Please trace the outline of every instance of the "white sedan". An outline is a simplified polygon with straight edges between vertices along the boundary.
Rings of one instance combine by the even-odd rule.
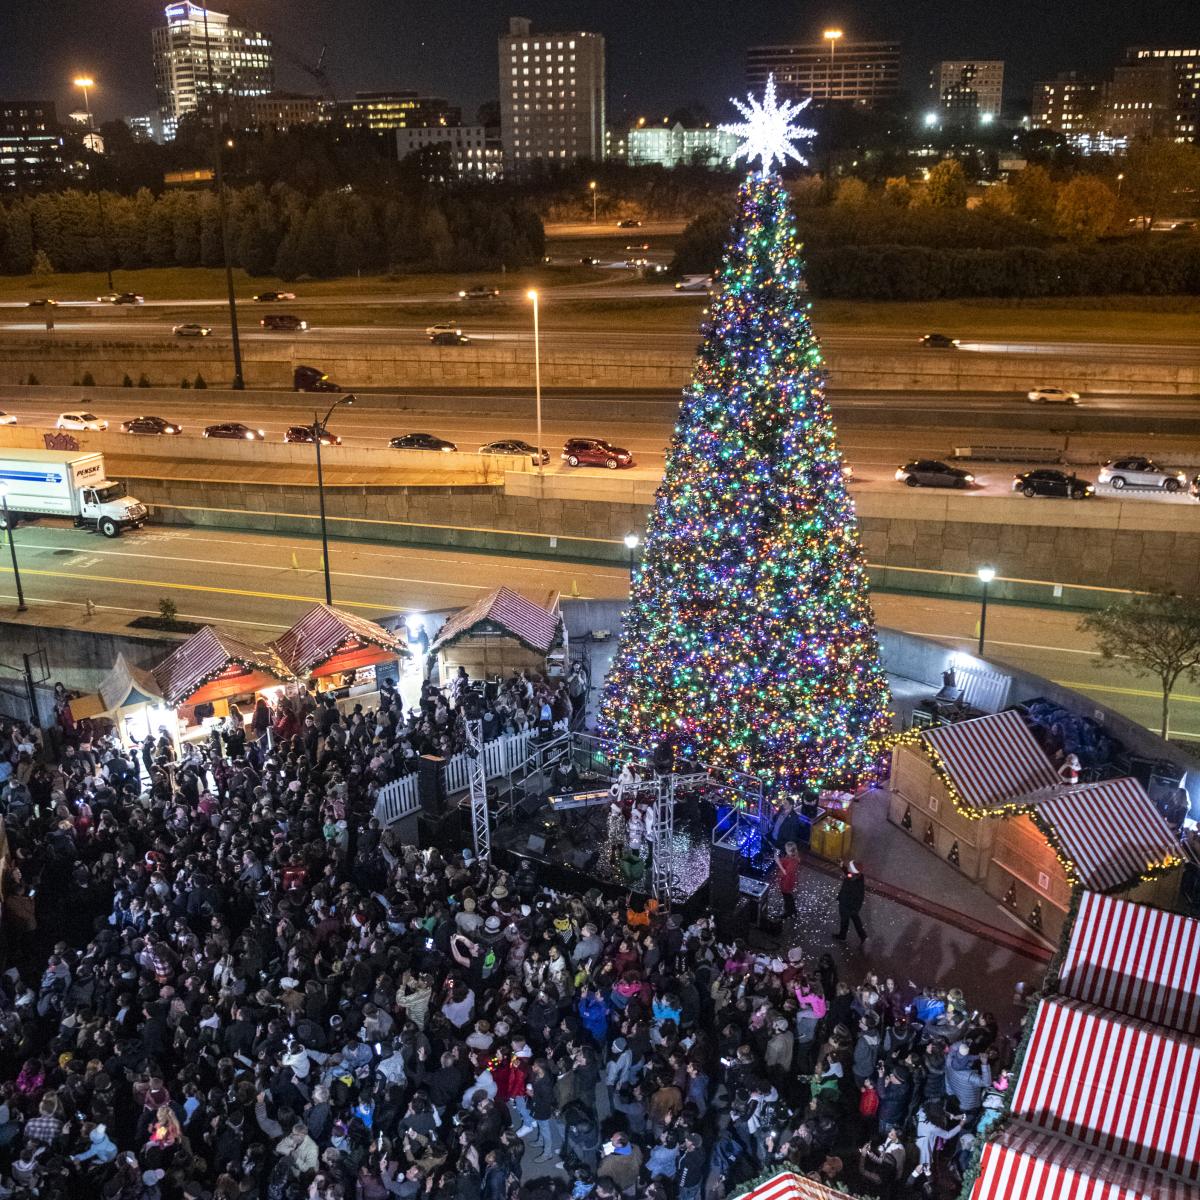
[[[86,411],[64,413],[60,414],[56,423],[56,428],[64,430],[78,431],[101,432],[107,430],[110,422]]]
[[[1033,403],[1058,403],[1070,405],[1078,404],[1081,395],[1077,392],[1054,386],[1040,386],[1028,391],[1028,400]]]
[[[14,425],[18,422],[16,416],[10,413],[0,410],[0,425]]]
[[[426,327],[425,331],[428,336],[433,337],[442,334],[453,334],[458,335],[462,333],[461,327],[451,323],[440,323]]]

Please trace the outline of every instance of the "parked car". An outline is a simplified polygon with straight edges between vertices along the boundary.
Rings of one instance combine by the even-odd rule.
[[[116,295],[111,302],[116,305],[135,305],[144,303],[144,296],[130,292],[124,292]]]
[[[294,390],[301,392],[326,393],[335,394],[341,393],[343,389],[326,374],[316,367],[301,365],[294,367],[293,376],[293,384]]]
[[[1040,386],[1032,389],[1028,392],[1028,400],[1032,403],[1058,403],[1070,405],[1078,404],[1081,395],[1077,392],[1055,386]]]
[[[898,468],[895,473],[896,481],[905,483],[908,487],[922,487],[966,488],[975,482],[975,477],[970,473],[960,468],[954,467],[938,460],[914,460]]]
[[[306,321],[293,315],[285,314],[272,314],[260,320],[260,326],[269,331],[303,331],[308,329]]]
[[[1183,471],[1161,466],[1146,457],[1132,456],[1116,460],[1110,460],[1101,467],[1097,479],[1098,484],[1107,484],[1118,490],[1128,487],[1156,488],[1173,493],[1182,489],[1187,483],[1187,477]]]
[[[256,441],[265,439],[265,430],[251,428],[240,422],[223,422],[206,427],[203,432],[203,436],[207,438]]]
[[[45,297],[31,299],[25,307],[32,308],[57,307],[58,301],[54,299]]]
[[[499,297],[500,292],[498,288],[477,284],[458,292],[459,299],[469,300],[487,300]]]
[[[127,434],[152,435],[177,435],[182,433],[182,427],[161,417],[150,415],[146,415],[128,419],[121,424],[120,431]]]
[[[255,302],[267,302],[290,301],[296,299],[296,293],[289,291],[267,291],[253,296]]]
[[[283,442],[288,443],[300,443],[313,444],[316,440],[312,426],[295,425],[288,428],[284,435]],[[321,444],[325,446],[339,446],[343,443],[340,437],[331,433],[326,429],[321,438]]]
[[[60,414],[56,422],[56,428],[64,430],[98,432],[108,430],[109,422],[88,411],[77,410]]]
[[[572,467],[587,466],[601,466],[610,469],[628,468],[635,465],[631,453],[626,449],[613,445],[602,439],[590,438],[572,438],[565,443],[561,456],[562,460]]]
[[[213,328],[195,323],[184,323],[173,326],[173,334],[178,337],[191,337],[202,338],[210,336]]]
[[[461,327],[456,324],[443,322],[426,327],[425,332],[430,338],[439,333],[453,333],[457,334],[462,332]]]
[[[540,452],[530,443],[517,439],[503,439],[486,444],[480,447],[479,453],[484,454],[517,455],[529,455],[534,465],[547,465],[549,461],[549,452],[544,448]]]
[[[0,425],[14,425],[18,422],[16,416],[10,413],[0,410]]]
[[[639,220],[633,219],[625,219],[617,221],[617,228],[641,228],[643,223]]]
[[[447,452],[453,452],[457,450],[457,445],[452,442],[427,433],[410,433],[392,438],[389,442],[389,447],[393,449]]]
[[[957,349],[960,344],[959,339],[954,339],[944,334],[936,332],[931,332],[923,336],[920,340],[921,345],[927,348],[942,349]]]
[[[1075,500],[1093,496],[1094,488],[1090,482],[1074,474],[1047,468],[1041,468],[1015,475],[1012,487],[1012,491],[1020,491],[1027,499],[1039,496],[1052,497],[1064,497]]]
[[[442,331],[431,335],[429,339],[432,344],[440,346],[453,346],[469,344],[471,340],[469,336],[457,331]]]

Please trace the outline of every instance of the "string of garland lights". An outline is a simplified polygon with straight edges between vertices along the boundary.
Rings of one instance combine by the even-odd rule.
[[[687,388],[647,530],[643,560],[633,582],[631,607],[604,695],[602,718],[607,733],[644,746],[667,740],[679,755],[756,775],[771,799],[827,786],[853,788],[870,772],[874,753],[889,731],[888,690],[881,666],[856,521],[825,391],[823,364],[804,293],[802,260],[785,187],[768,169],[745,179],[691,384]],[[755,150],[770,167],[770,147]]]

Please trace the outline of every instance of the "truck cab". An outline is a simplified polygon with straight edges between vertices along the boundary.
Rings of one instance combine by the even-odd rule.
[[[102,479],[82,487],[80,495],[80,511],[75,520],[76,527],[90,527],[110,538],[118,536],[122,530],[140,528],[145,523],[148,513],[146,507],[135,499],[128,496],[124,484]]]

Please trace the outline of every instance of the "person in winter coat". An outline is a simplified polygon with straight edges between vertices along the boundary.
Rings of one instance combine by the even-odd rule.
[[[902,1129],[906,1121],[912,1094],[912,1079],[910,1070],[900,1062],[886,1071],[878,1087],[880,1103],[877,1118],[880,1133],[884,1134],[891,1130]]]
[[[643,1154],[639,1147],[631,1143],[626,1134],[617,1131],[606,1148],[608,1152],[601,1161],[597,1171],[598,1179],[606,1178],[611,1180],[619,1192],[632,1196],[635,1189],[643,1162]]]
[[[787,1019],[779,1016],[773,1022],[771,1034],[767,1041],[764,1057],[765,1066],[770,1077],[778,1086],[788,1078],[791,1072],[794,1053],[794,1038]]]
[[[608,1032],[608,1007],[599,991],[591,987],[585,987],[582,991],[578,1002],[577,1009],[582,1026],[598,1047],[602,1049],[606,1044]]]
[[[843,879],[839,889],[837,899],[840,923],[839,928],[832,936],[837,940],[846,941],[849,925],[853,924],[861,942],[865,942],[867,935],[860,914],[865,902],[866,892],[865,879],[855,861],[847,861],[843,870]]]
[[[293,1126],[291,1133],[277,1143],[275,1149],[276,1153],[287,1160],[293,1178],[299,1178],[307,1174],[315,1173],[319,1165],[319,1149],[309,1134],[307,1127],[302,1121]]]
[[[955,1044],[946,1060],[945,1073],[945,1094],[955,1097],[965,1118],[970,1119],[981,1110],[984,1091],[992,1085],[992,1079],[989,1061],[970,1054],[967,1044],[960,1042]]]
[[[866,1081],[873,1078],[875,1074],[880,1052],[879,1018],[874,1012],[868,1012],[859,1021],[859,1036],[854,1049],[853,1072],[856,1083],[860,1089]]]
[[[108,1136],[106,1126],[101,1123],[94,1126],[88,1135],[89,1141],[88,1148],[82,1152],[72,1156],[72,1161],[78,1164],[86,1163],[105,1164],[113,1162],[118,1154],[118,1147]]]
[[[930,1102],[920,1109],[917,1116],[917,1130],[916,1143],[919,1157],[919,1161],[909,1178],[912,1182],[923,1176],[931,1178],[933,1157],[938,1139],[947,1141],[958,1135],[965,1123],[962,1117],[952,1126],[948,1124],[944,1111],[940,1105]]]

